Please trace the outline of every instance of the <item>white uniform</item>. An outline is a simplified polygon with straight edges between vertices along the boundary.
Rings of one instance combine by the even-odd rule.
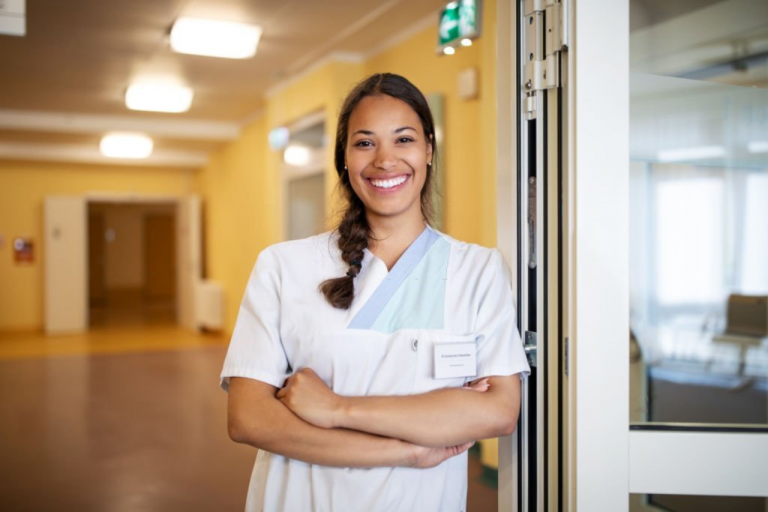
[[[415,394],[446,387],[459,387],[476,378],[495,375],[528,374],[529,369],[516,326],[513,295],[508,270],[498,251],[454,240],[427,227],[391,270],[367,249],[355,285],[355,298],[349,310],[334,309],[317,289],[323,280],[344,275],[348,269],[336,245],[337,235],[331,233],[275,245],[262,252],[250,277],[221,376],[224,390],[230,377],[253,378],[279,388],[293,371],[309,366],[338,394],[347,396]],[[430,469],[395,468],[351,469],[313,465],[260,450],[254,467],[246,507],[246,511],[289,512],[465,511],[466,507],[467,461],[465,453]],[[476,376],[441,379],[434,378],[434,344],[446,342],[475,342],[477,367]]]

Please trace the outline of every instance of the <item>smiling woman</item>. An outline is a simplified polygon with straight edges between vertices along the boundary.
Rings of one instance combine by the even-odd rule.
[[[231,439],[260,448],[249,489],[247,510],[392,510],[447,511],[466,510],[467,478],[466,451],[476,440],[510,434],[515,429],[519,407],[520,379],[530,372],[516,326],[513,296],[507,269],[499,252],[454,240],[429,227],[434,151],[434,127],[428,105],[420,91],[403,77],[383,73],[364,80],[350,93],[341,110],[335,146],[335,165],[348,206],[335,232],[272,246],[261,253],[247,287],[222,374],[222,386],[229,391],[229,428]]]

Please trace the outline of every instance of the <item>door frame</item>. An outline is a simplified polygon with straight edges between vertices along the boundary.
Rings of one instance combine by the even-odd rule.
[[[564,333],[569,339],[565,408],[563,421],[564,508],[571,511],[594,510],[627,511],[629,503],[629,302],[628,271],[629,97],[629,0],[605,2],[572,2],[564,1],[566,42],[563,101],[565,105],[563,178],[567,185],[564,194],[563,274],[565,281],[563,303]],[[520,162],[517,122],[520,112],[519,89],[522,84],[517,58],[517,20],[524,0],[498,0],[497,5],[497,149],[498,175],[497,204],[498,246],[508,261],[515,283],[519,283],[518,253],[521,245],[517,199]],[[518,496],[525,456],[519,449],[519,432],[499,441],[499,511],[518,512]],[[549,499],[549,510],[557,510],[557,501]],[[539,475],[544,460],[537,461]],[[540,499],[538,510],[544,510]]]
[[[629,505],[629,205],[629,0],[612,0],[608,2],[572,2],[569,15],[567,159],[569,224],[566,245],[569,285],[567,301],[570,339],[569,398],[569,480],[572,491],[569,496],[569,510],[597,510],[626,511]]]
[[[83,214],[77,217],[78,226],[73,226],[75,232],[87,233],[87,213],[89,203],[148,204],[173,204],[175,208],[176,239],[177,303],[177,324],[189,329],[196,329],[195,300],[197,288],[202,276],[202,245],[201,202],[199,196],[189,196],[113,193],[89,193],[84,195],[66,196],[46,196],[46,203],[49,198],[65,198],[82,206]],[[46,332],[53,334],[66,331],[49,328],[51,318],[56,318],[62,302],[54,299],[60,296],[51,265],[57,260],[57,255],[51,253],[54,244],[47,244],[47,252],[44,256],[46,262],[45,291],[44,301],[46,308]],[[84,271],[80,273],[82,285],[77,288],[85,291],[83,300],[71,301],[67,305],[78,310],[73,314],[69,314],[78,321],[66,328],[67,333],[84,332],[89,329],[88,316],[88,256],[86,235],[82,245]],[[52,219],[46,217],[45,236],[53,230]]]

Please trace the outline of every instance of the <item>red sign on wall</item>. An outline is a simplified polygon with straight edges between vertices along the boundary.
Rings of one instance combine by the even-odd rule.
[[[30,238],[16,237],[13,242],[14,260],[17,264],[30,264],[34,262],[34,257],[33,242]]]

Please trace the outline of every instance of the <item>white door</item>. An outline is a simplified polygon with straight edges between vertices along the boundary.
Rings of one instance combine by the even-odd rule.
[[[517,436],[500,442],[500,510],[764,512],[768,509],[768,290],[768,76],[765,65],[768,4],[757,0],[667,3],[644,0],[585,2],[525,0],[498,3],[499,93],[499,241],[517,275],[521,332],[536,349],[535,373],[524,388],[523,409]],[[562,27],[550,25],[560,16]]]
[[[198,329],[199,323],[197,316],[197,298],[202,276],[202,226],[201,203],[199,196],[186,196],[178,199],[177,205],[177,269],[177,320],[179,325],[192,330]]]
[[[571,510],[632,510],[762,512],[768,509],[768,280],[768,210],[768,75],[765,71],[765,42],[755,35],[768,33],[768,3],[755,0],[662,3],[640,0],[595,3],[573,2],[570,13],[568,107],[569,236],[567,248],[571,347],[570,398]]]
[[[88,285],[87,216],[86,203],[83,197],[46,197],[44,205],[44,220],[45,304],[45,330],[47,334],[77,333],[87,330],[88,322]]]

